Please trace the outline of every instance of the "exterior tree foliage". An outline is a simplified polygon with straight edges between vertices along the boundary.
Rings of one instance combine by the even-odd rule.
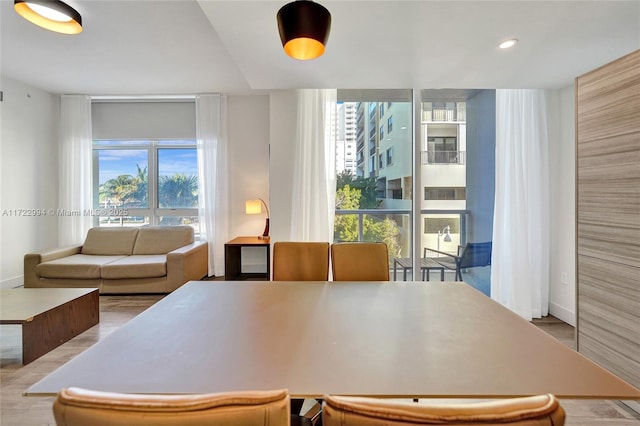
[[[374,209],[378,207],[380,203],[375,197],[375,179],[371,178],[354,177],[348,170],[337,175],[336,210],[349,210]],[[390,256],[395,256],[399,249],[399,229],[396,222],[386,217],[383,218],[367,214],[363,216],[363,241],[384,241],[387,245]],[[358,220],[358,214],[339,214],[335,216],[334,241],[358,241],[359,237]]]
[[[137,164],[137,176],[121,175],[107,181],[99,186],[99,200],[101,204],[109,202],[114,206],[134,208],[148,208],[148,171],[147,167],[142,168]],[[198,192],[198,185],[197,176],[181,174],[176,174],[172,176],[159,176],[159,207],[164,208],[192,208],[197,206]]]

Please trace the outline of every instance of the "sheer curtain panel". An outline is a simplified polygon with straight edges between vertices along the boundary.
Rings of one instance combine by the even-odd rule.
[[[60,122],[59,195],[59,202],[58,209],[73,212],[73,215],[58,215],[59,245],[63,246],[83,243],[88,230],[92,225],[92,216],[84,213],[92,208],[92,136],[91,113],[91,100],[89,96],[79,95],[68,96],[64,95],[61,98]]]
[[[336,189],[335,166],[335,127],[336,89],[304,89],[297,92],[298,98],[296,149],[293,157],[294,165],[291,232],[290,239],[294,241],[308,241],[333,242],[333,227],[335,212],[335,193]]]
[[[213,95],[197,95],[196,100],[196,134],[198,150],[198,168],[199,182],[198,201],[200,228],[200,239],[208,242],[209,247],[208,276],[224,276],[224,244],[228,239],[228,228],[229,224],[228,209],[228,189],[226,119],[226,97],[221,95]]]
[[[493,232],[493,262],[491,274],[491,297],[527,320],[547,315],[549,302],[549,255],[550,251],[548,137],[545,94],[543,90],[496,90],[496,151],[495,206]]]

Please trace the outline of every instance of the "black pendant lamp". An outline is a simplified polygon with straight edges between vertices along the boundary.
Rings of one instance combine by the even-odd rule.
[[[280,9],[277,15],[278,28],[284,50],[290,57],[300,60],[315,59],[324,53],[331,26],[331,14],[324,6],[309,0],[298,0],[287,4]]]
[[[82,20],[81,16],[75,9],[63,2],[58,0],[14,0],[14,9],[20,16],[37,25],[46,29],[57,32],[67,34],[79,34],[82,30]]]

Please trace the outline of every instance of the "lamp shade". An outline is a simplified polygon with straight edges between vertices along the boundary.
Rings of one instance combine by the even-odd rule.
[[[254,200],[246,200],[245,205],[245,213],[248,214],[260,214],[262,211],[262,202],[259,198]]]
[[[79,34],[82,30],[82,20],[81,16],[75,9],[59,0],[14,0],[14,10],[21,16],[31,22],[41,27],[55,32],[67,34]]]
[[[307,60],[317,58],[324,53],[331,26],[331,16],[329,12],[324,6],[309,0],[298,0],[287,4],[280,9],[277,15],[278,28],[284,50],[290,57],[300,60]]]

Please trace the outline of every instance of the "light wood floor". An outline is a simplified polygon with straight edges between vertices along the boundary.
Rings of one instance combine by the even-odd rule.
[[[26,366],[21,365],[21,342],[19,326],[7,325],[0,326],[0,426],[22,426],[55,425],[51,409],[53,397],[23,397],[21,393],[34,383],[119,327],[159,300],[163,296],[149,295],[137,295],[135,296],[100,296],[100,323],[82,334]],[[561,402],[568,414],[567,425],[592,426],[599,425],[640,426],[640,416],[622,404],[612,401],[562,400]],[[533,322],[542,329],[573,348],[574,342],[574,328],[552,317]]]

